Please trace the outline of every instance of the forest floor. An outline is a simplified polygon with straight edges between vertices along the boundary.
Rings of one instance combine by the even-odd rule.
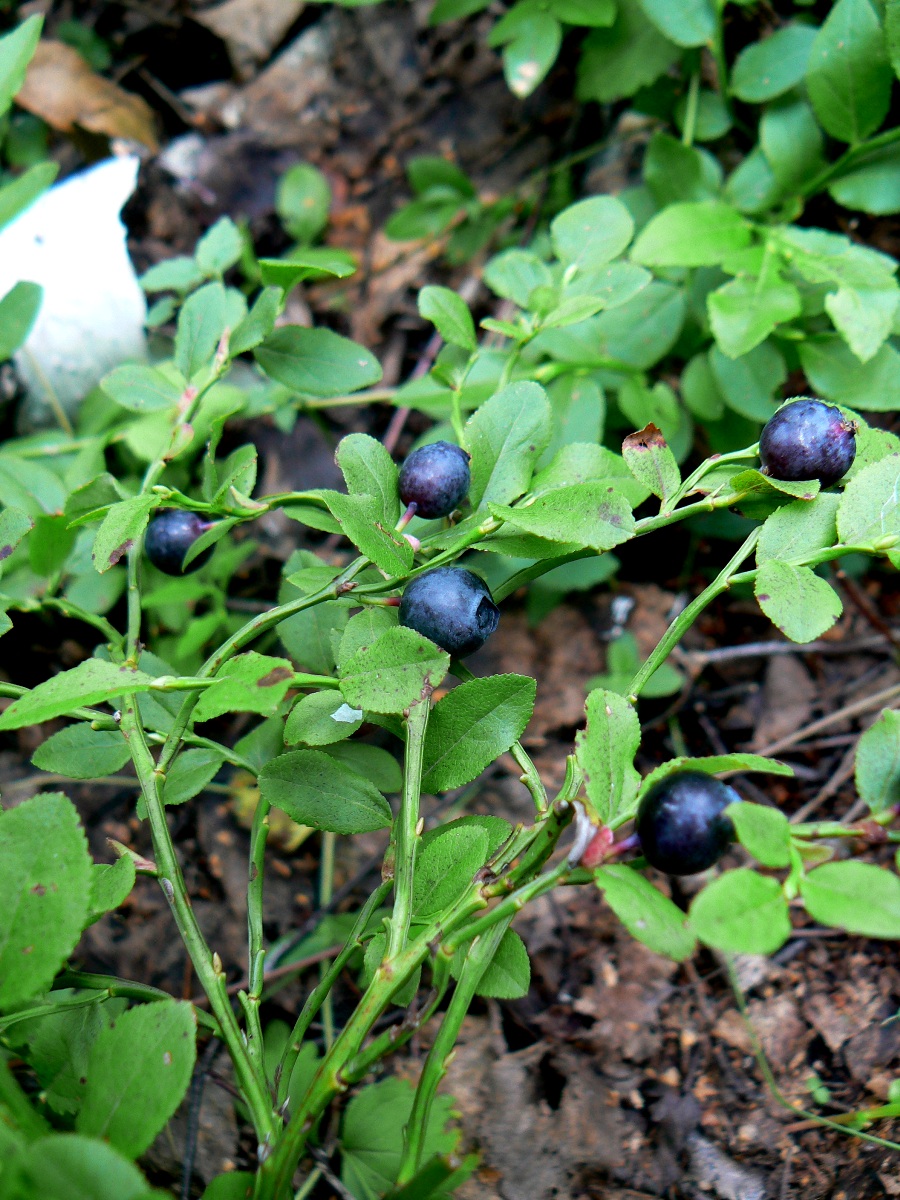
[[[262,253],[278,254],[289,244],[274,215],[275,182],[289,165],[306,158],[327,174],[334,197],[328,241],[356,252],[362,268],[354,278],[294,292],[291,318],[330,324],[378,353],[390,388],[421,364],[429,334],[416,312],[416,290],[433,281],[471,289],[477,316],[489,314],[489,296],[478,288],[479,261],[448,265],[442,243],[392,243],[380,232],[387,216],[409,195],[403,167],[413,154],[448,154],[470,173],[483,196],[541,185],[543,167],[602,139],[574,179],[580,192],[615,191],[634,181],[651,123],[631,113],[608,127],[598,108],[580,112],[571,99],[571,64],[563,56],[548,84],[525,105],[511,96],[476,20],[449,33],[425,29],[426,2],[351,10],[272,0],[271,29],[250,28],[239,0],[216,7],[167,1],[20,6],[53,11],[51,21],[75,15],[113,43],[121,86],[143,95],[157,115],[162,149],[146,158],[126,219],[137,269],[193,248],[198,237],[221,213],[246,219]],[[466,1144],[481,1152],[481,1166],[460,1194],[464,1200],[626,1200],[717,1196],[727,1200],[867,1200],[900,1196],[900,1157],[881,1147],[826,1129],[781,1105],[761,1074],[725,963],[706,951],[677,966],[633,941],[593,890],[574,888],[542,899],[517,920],[534,964],[531,991],[522,1001],[475,1004],[445,1086],[456,1099]],[[796,778],[763,785],[779,806],[841,820],[856,802],[852,771],[855,740],[881,708],[856,703],[900,683],[900,589],[896,574],[875,569],[861,583],[835,573],[846,615],[816,648],[801,651],[775,636],[750,596],[728,596],[710,609],[675,657],[686,683],[677,696],[643,703],[642,772],[676,753],[705,754],[744,749],[780,754],[796,768]],[[835,1115],[883,1103],[900,1066],[900,978],[895,946],[802,924],[773,960],[741,960],[737,968],[752,1024],[784,1102],[809,1109],[811,1076],[831,1093],[822,1114]],[[626,548],[615,587],[574,594],[535,623],[518,596],[489,646],[470,662],[475,672],[514,671],[538,678],[537,708],[524,743],[550,784],[561,781],[590,680],[607,669],[606,645],[624,622],[646,655],[676,609],[699,590],[705,567],[721,558],[723,544],[672,534],[650,552]],[[236,815],[242,781],[223,777],[171,819],[198,918],[235,985],[243,976],[248,835]],[[333,444],[353,429],[386,438],[400,457],[428,423],[384,405],[333,408],[300,420],[288,436],[262,421],[229,430],[229,447],[253,439],[262,453],[262,491],[337,485]],[[191,998],[197,989],[159,888],[142,879],[124,907],[89,929],[77,955],[83,967],[143,981]],[[205,1062],[192,1103],[202,1096],[198,1133],[182,1111],[145,1161],[154,1182],[179,1192],[186,1136],[197,1137],[192,1196],[218,1170],[250,1161],[250,1136],[237,1122],[222,1056]],[[332,943],[316,905],[318,839],[295,846],[273,836],[267,860],[266,933],[273,940],[289,935],[310,959]],[[92,652],[82,626],[27,617],[0,646],[0,669],[9,679],[74,663]],[[66,786],[83,813],[97,858],[106,859],[108,837],[150,853],[147,829],[133,816],[135,787],[121,783]],[[234,584],[232,604],[252,607],[297,546],[340,555],[340,549],[273,517],[253,533],[260,545]],[[511,760],[503,759],[462,796],[440,801],[513,819],[528,818],[530,800]],[[338,846],[335,913],[352,907],[376,877],[385,837],[370,834]],[[0,750],[0,782],[6,803],[20,801],[45,784],[29,764],[36,731],[27,729]],[[267,1020],[290,1020],[317,970],[312,964],[270,997]],[[430,1043],[427,1028],[393,1069],[413,1079]],[[61,141],[55,151],[67,170],[78,166],[87,147]],[[345,976],[336,1015],[355,1001],[356,979]],[[222,722],[221,739],[240,737],[242,718]],[[896,229],[881,225],[880,248],[896,248]],[[900,1139],[900,1121],[871,1131]],[[740,783],[750,799],[762,783]]]

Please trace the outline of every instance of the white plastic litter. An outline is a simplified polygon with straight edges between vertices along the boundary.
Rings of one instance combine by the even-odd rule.
[[[69,417],[75,413],[81,400],[109,370],[125,361],[143,360],[147,353],[145,333],[146,303],[127,251],[120,210],[135,190],[139,160],[132,155],[107,160],[51,188],[0,233],[0,297],[20,281],[31,281],[44,287],[43,301],[33,330],[13,361],[28,393],[23,424],[30,428],[56,423],[50,393]]]

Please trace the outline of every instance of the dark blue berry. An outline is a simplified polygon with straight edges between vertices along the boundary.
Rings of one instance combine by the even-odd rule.
[[[817,479],[823,487],[831,486],[846,474],[852,465],[856,454],[855,426],[835,407],[812,398],[800,398],[782,407],[766,424],[760,437],[759,452],[765,473],[774,479],[799,481]]]
[[[460,446],[443,441],[439,441],[424,446],[410,454],[401,467],[399,478],[399,493],[404,505],[417,504],[417,515],[429,519],[447,516],[457,508],[467,495],[471,480],[468,455]]]
[[[469,570],[453,567],[440,567],[424,573],[410,582],[403,593],[399,610],[399,623],[415,630],[455,657],[463,657],[476,651],[497,628],[500,614],[484,581]]]
[[[701,772],[684,770],[666,776],[648,790],[639,803],[635,824],[643,855],[651,865],[671,875],[689,875],[708,869],[722,857],[735,837],[734,825],[723,812],[729,805],[742,799],[734,789],[714,777]]]
[[[202,552],[186,567],[182,566],[186,553],[200,535],[210,528],[211,524],[194,512],[176,509],[166,509],[154,517],[149,523],[145,537],[144,548],[149,561],[158,569],[169,575],[180,575],[194,572],[206,563],[212,554],[214,547],[210,547]]]

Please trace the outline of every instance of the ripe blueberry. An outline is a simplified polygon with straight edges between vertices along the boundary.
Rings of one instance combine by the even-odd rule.
[[[144,546],[147,557],[156,568],[167,574],[178,576],[196,571],[207,562],[215,547],[209,547],[197,556],[185,569],[182,565],[186,553],[200,535],[212,526],[195,512],[177,509],[165,509],[150,521],[145,537]]]
[[[404,504],[408,505],[417,504],[417,515],[429,519],[447,516],[460,504],[468,493],[470,482],[469,456],[460,446],[443,441],[439,441],[424,446],[410,454],[401,467],[399,478],[399,495]]]
[[[759,454],[766,474],[778,480],[805,480],[818,479],[823,487],[831,486],[847,473],[853,463],[856,452],[855,426],[837,408],[815,399],[803,397],[785,405],[766,424],[760,437]]]
[[[650,788],[640,800],[635,823],[643,855],[651,865],[671,875],[689,875],[702,871],[715,864],[724,854],[735,836],[734,825],[723,811],[732,803],[742,799],[734,789],[714,777],[701,772],[684,770],[666,776]]]
[[[399,610],[399,623],[415,630],[455,657],[463,657],[480,648],[497,627],[500,614],[484,581],[469,570],[453,567],[439,567],[424,573],[410,582],[403,593]]]

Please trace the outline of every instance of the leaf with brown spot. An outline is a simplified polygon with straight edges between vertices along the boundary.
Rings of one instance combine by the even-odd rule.
[[[626,437],[623,442],[622,451],[625,462],[635,479],[649,489],[665,502],[677,491],[681,481],[678,465],[659,428],[654,423],[650,423],[641,430]]]
[[[285,681],[293,678],[293,670],[283,667],[276,667],[257,682],[257,686],[265,688],[274,686]]]

